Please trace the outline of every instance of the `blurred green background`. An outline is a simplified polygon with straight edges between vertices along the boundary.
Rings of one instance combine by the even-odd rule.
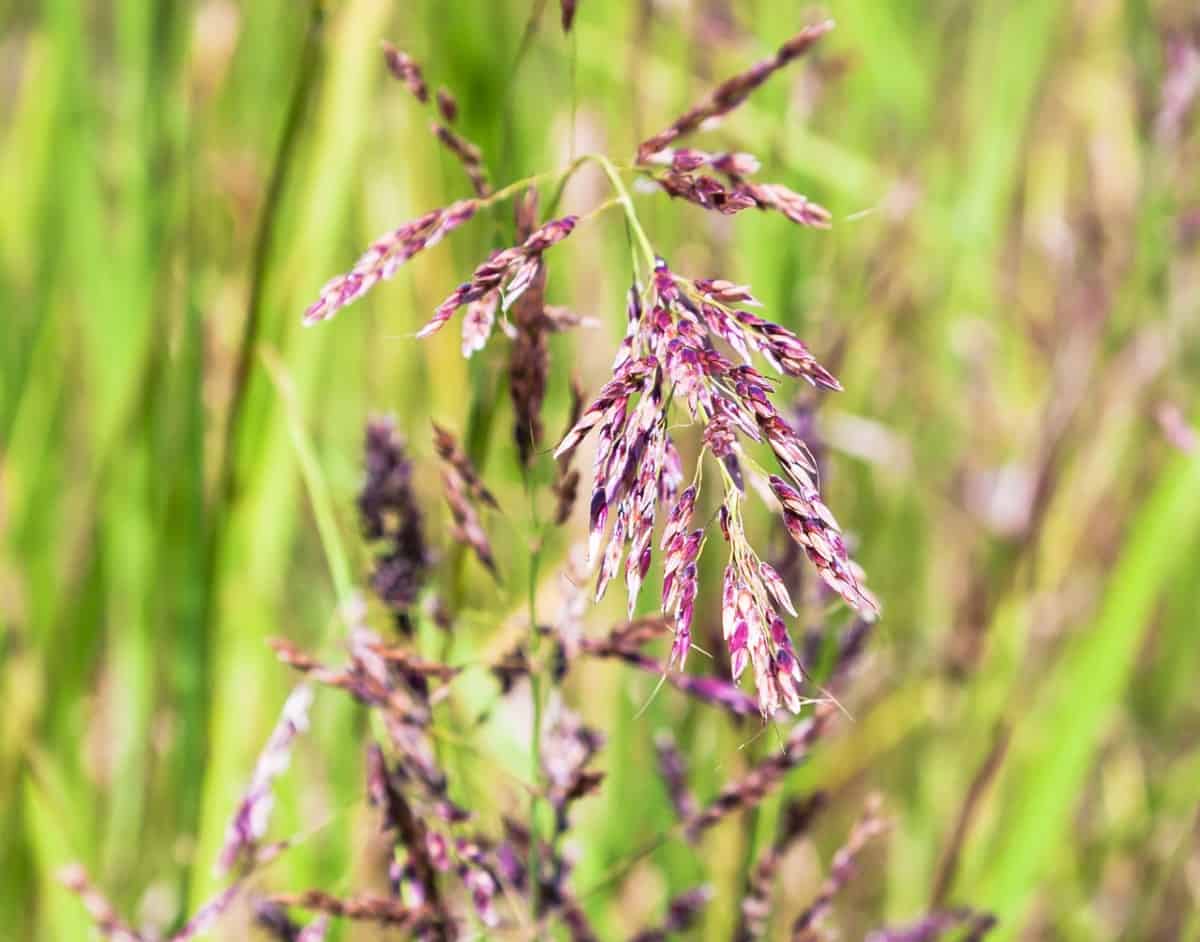
[[[0,0],[0,937],[37,940],[89,938],[82,907],[54,882],[57,868],[78,858],[133,921],[169,927],[214,889],[210,868],[226,822],[293,679],[263,642],[277,634],[326,652],[336,649],[335,598],[283,402],[258,353],[265,346],[281,357],[359,581],[368,562],[353,518],[365,417],[394,411],[417,459],[428,527],[449,553],[428,432],[430,417],[464,434],[509,513],[491,521],[502,583],[467,561],[455,658],[497,653],[522,615],[527,506],[511,444],[502,341],[467,366],[452,330],[419,344],[410,335],[497,238],[486,220],[465,228],[330,324],[303,330],[302,309],[379,232],[469,192],[463,175],[426,132],[428,117],[383,69],[379,40],[391,39],[458,96],[463,131],[480,144],[498,183],[563,165],[573,153],[602,150],[620,161],[720,78],[767,54],[814,12],[779,0],[582,0],[575,33],[562,37],[554,5],[528,0],[89,2]],[[750,283],[770,314],[798,331],[847,387],[817,412],[828,451],[827,495],[886,611],[856,680],[840,695],[854,717],[787,788],[830,787],[835,807],[786,869],[781,912],[813,890],[866,789],[880,790],[894,826],[885,851],[871,851],[839,916],[848,937],[928,910],[951,847],[962,849],[944,898],[998,911],[1005,939],[1200,939],[1200,641],[1200,453],[1190,444],[1200,366],[1200,125],[1190,108],[1200,82],[1200,15],[1193,0],[830,0],[838,27],[813,57],[775,78],[700,146],[736,146],[761,155],[765,171],[834,211],[831,233],[803,232],[778,216],[714,217],[660,195],[637,198],[642,222],[678,272]],[[578,808],[576,888],[584,890],[672,817],[652,762],[654,730],[673,727],[704,798],[775,740],[738,750],[753,733],[666,690],[636,718],[655,681],[607,664],[574,681],[567,694],[608,737],[605,789]],[[349,892],[373,881],[361,789],[363,719],[335,694],[320,694],[313,730],[284,781],[273,833],[307,835],[263,877],[268,886]],[[727,939],[753,843],[771,832],[776,800],[757,817],[717,829],[700,852],[674,841],[584,901],[606,939],[653,920],[669,894],[709,878],[718,892],[696,938]],[[553,251],[549,298],[603,321],[591,334],[554,338],[547,434],[562,428],[571,371],[597,390],[622,330],[630,261],[623,226],[610,212]],[[460,800],[489,816],[502,804],[486,764],[522,750],[525,723],[499,724],[450,765]],[[562,560],[587,525],[581,518],[551,536],[542,559],[544,618],[553,615]],[[581,174],[565,202],[584,211],[606,196],[600,177]],[[700,618],[712,619],[721,552],[706,553]],[[597,632],[617,618],[615,592],[587,622]],[[758,543],[780,552],[784,538],[761,519]],[[519,56],[532,8],[549,7]],[[485,699],[491,684],[482,673],[466,686]]]

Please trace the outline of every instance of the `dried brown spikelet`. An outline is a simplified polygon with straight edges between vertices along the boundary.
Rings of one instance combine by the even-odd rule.
[[[433,210],[379,237],[360,257],[351,271],[333,278],[324,285],[318,298],[304,312],[303,322],[307,327],[330,318],[343,308],[362,297],[379,282],[390,279],[402,265],[418,253],[437,244],[442,238],[472,218],[479,206],[477,200],[462,200],[443,208]]]
[[[468,177],[477,196],[482,198],[492,193],[481,151],[475,144],[438,122],[433,122],[430,126],[432,132],[438,140],[460,163]],[[420,103],[429,105],[430,97],[421,67],[408,55],[386,41],[383,45],[386,62],[391,73],[402,82]],[[448,125],[454,123],[458,115],[458,104],[452,94],[443,87],[439,87],[434,98],[435,110]]]

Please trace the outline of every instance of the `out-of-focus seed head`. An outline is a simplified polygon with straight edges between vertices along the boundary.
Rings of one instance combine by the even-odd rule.
[[[274,802],[272,788],[274,780],[285,771],[290,763],[291,751],[294,739],[308,729],[308,713],[313,697],[311,687],[300,685],[294,689],[285,702],[278,722],[257,761],[250,783],[227,828],[224,844],[219,854],[216,869],[218,875],[231,871],[240,859],[252,857],[255,849],[265,835]]]
[[[412,465],[408,457],[404,440],[391,417],[379,417],[368,421],[365,439],[365,482],[357,500],[363,534],[376,548],[371,584],[377,595],[396,615],[402,627],[407,624],[406,610],[414,604],[423,585],[430,561],[430,555],[425,543],[421,511],[411,485]]]
[[[448,124],[452,124],[456,121],[458,114],[458,107],[457,102],[453,95],[444,87],[439,87],[436,92],[436,102],[438,111],[442,117]]]
[[[428,90],[420,66],[408,55],[389,42],[384,41],[382,45],[387,66],[393,75],[404,84],[413,96],[422,103],[426,103],[428,99]]]
[[[562,30],[565,35],[571,31],[578,8],[578,0],[560,0],[560,16]]]

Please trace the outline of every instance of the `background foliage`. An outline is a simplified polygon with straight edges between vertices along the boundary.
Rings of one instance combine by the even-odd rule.
[[[467,193],[465,179],[425,132],[425,117],[382,68],[379,39],[391,38],[458,95],[465,132],[481,144],[500,183],[565,163],[572,151],[603,150],[621,160],[716,79],[759,57],[803,23],[805,9],[773,0],[582,0],[575,34],[561,37],[553,8],[518,56],[534,0],[342,0],[321,8],[291,0],[170,2],[0,1],[0,620],[0,926],[8,939],[87,938],[83,911],[53,880],[58,866],[80,858],[126,912],[165,926],[212,890],[211,863],[230,812],[292,679],[263,642],[279,634],[320,649],[336,643],[335,599],[282,400],[257,351],[267,346],[283,363],[359,581],[367,563],[353,520],[364,419],[392,410],[419,459],[431,530],[446,532],[430,458],[429,419],[463,431],[507,512],[490,523],[504,579],[498,585],[470,560],[458,585],[470,615],[454,634],[454,659],[497,654],[521,623],[528,523],[497,348],[467,366],[450,331],[419,345],[409,335],[493,243],[488,225],[469,226],[332,324],[304,332],[300,311],[375,233]],[[812,843],[789,860],[786,894],[810,891],[866,789],[880,790],[895,825],[885,851],[872,851],[841,915],[847,936],[926,910],[960,818],[963,852],[948,897],[999,912],[1003,938],[1200,938],[1200,699],[1196,698],[1200,452],[1186,450],[1200,362],[1200,130],[1188,114],[1186,49],[1200,43],[1195,3],[1164,0],[830,0],[839,26],[813,60],[771,82],[713,136],[759,152],[772,175],[834,210],[832,233],[802,232],[776,216],[716,218],[661,196],[641,200],[639,213],[676,271],[743,280],[837,372],[846,388],[818,412],[830,453],[827,499],[851,535],[886,613],[846,704],[855,719],[787,787],[831,787],[837,801]],[[577,885],[602,887],[584,901],[608,938],[649,921],[667,896],[709,875],[718,891],[698,938],[726,938],[756,837],[771,833],[773,802],[748,827],[722,826],[699,853],[669,843],[611,885],[600,878],[671,816],[652,763],[654,730],[674,727],[703,796],[776,740],[729,724],[665,691],[638,717],[655,680],[605,665],[575,681],[569,695],[608,736],[606,788],[579,808]],[[308,836],[270,869],[268,881],[346,891],[365,880],[361,716],[328,695],[282,789],[279,832]],[[603,322],[590,334],[555,338],[547,429],[561,429],[572,369],[595,391],[621,331],[629,261],[623,226],[611,213],[554,251],[549,296]],[[477,745],[491,763],[525,768],[524,720],[501,716]],[[464,803],[486,811],[497,795],[487,764],[462,754],[452,764]],[[561,563],[584,522],[552,535],[540,566],[544,615],[553,612]],[[567,193],[569,206],[594,206],[602,184],[584,175]],[[719,577],[712,553],[700,600],[712,609]],[[495,689],[482,673],[467,685],[481,704]],[[597,631],[618,616],[614,602],[588,616]]]

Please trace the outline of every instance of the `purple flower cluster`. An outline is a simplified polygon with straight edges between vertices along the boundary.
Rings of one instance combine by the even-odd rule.
[[[381,417],[368,421],[365,438],[365,480],[357,501],[363,536],[375,546],[374,565],[371,574],[371,584],[376,594],[393,613],[402,631],[411,631],[407,610],[416,602],[432,559],[425,542],[421,510],[412,487],[412,463],[408,456],[406,445],[391,417]]]
[[[790,533],[827,583],[866,618],[876,615],[877,605],[862,585],[862,574],[850,560],[836,522],[818,496],[815,465],[802,442],[770,401],[775,385],[752,366],[755,353],[777,371],[827,390],[841,387],[791,331],[744,309],[758,304],[746,288],[723,281],[685,279],[673,273],[660,258],[647,291],[630,290],[627,332],[616,357],[613,376],[558,446],[556,456],[568,455],[591,430],[597,431],[590,514],[589,560],[599,562],[596,596],[599,600],[624,559],[630,616],[651,561],[650,543],[659,504],[670,506],[660,546],[664,556],[663,612],[673,617],[676,637],[670,661],[683,665],[689,647],[696,592],[697,561],[704,543],[704,530],[690,528],[700,480],[678,492],[684,476],[679,454],[667,429],[669,403],[677,403],[703,431],[704,445],[720,463],[726,483],[721,525],[732,554],[725,578],[722,611],[734,679],[753,664],[761,712],[768,717],[782,706],[797,712],[805,701],[799,693],[804,676],[779,610],[796,615],[780,576],[752,551],[740,524],[742,441],[766,444],[790,483],[774,475],[770,479]],[[741,364],[719,351],[717,340],[732,350]]]
[[[725,215],[732,215],[750,208],[778,211],[796,224],[826,229],[832,220],[829,211],[783,185],[751,182],[743,178],[757,172],[759,164],[756,158],[748,154],[712,154],[688,149],[662,152],[651,159],[651,163],[665,163],[669,169],[653,178],[660,188],[674,198],[679,198]],[[695,168],[709,166],[726,178],[725,183],[710,175],[692,172]]]

